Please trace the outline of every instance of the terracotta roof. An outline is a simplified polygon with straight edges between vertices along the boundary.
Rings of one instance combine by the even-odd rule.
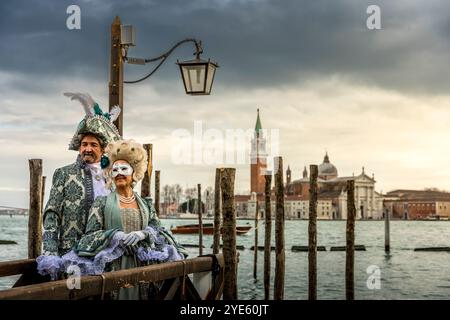
[[[386,193],[386,196],[390,197],[395,196],[402,200],[411,200],[434,201],[450,201],[450,194],[449,192],[430,190],[417,190],[397,189],[399,190],[394,190]]]

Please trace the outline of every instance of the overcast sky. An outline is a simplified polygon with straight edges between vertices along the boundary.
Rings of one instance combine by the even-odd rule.
[[[205,57],[219,62],[212,95],[199,97],[186,96],[175,61],[192,59],[193,47],[189,44],[177,50],[151,78],[138,84],[124,85],[124,137],[154,145],[154,168],[161,170],[161,185],[177,183],[183,186],[213,185],[215,166],[237,167],[236,193],[249,190],[249,164],[177,164],[172,160],[173,134],[177,129],[185,129],[194,134],[194,121],[202,121],[203,130],[216,129],[225,134],[226,130],[246,130],[254,127],[258,107],[264,129],[279,131],[279,155],[283,156],[285,169],[289,163],[294,179],[299,178],[304,166],[321,163],[326,149],[340,176],[359,174],[363,165],[367,174],[375,174],[377,191],[385,192],[393,189],[434,187],[450,190],[450,149],[446,146],[450,138],[450,44],[449,1],[363,1],[359,0],[271,1],[258,0],[90,1],[0,1],[0,35],[3,42],[0,51],[0,152],[0,205],[28,207],[28,158],[43,158],[45,176],[50,178],[56,168],[73,162],[77,153],[66,149],[77,125],[84,115],[81,106],[63,96],[66,91],[89,92],[105,110],[108,102],[109,27],[115,16],[119,15],[124,24],[136,26],[137,46],[129,50],[129,56],[150,58],[159,55],[182,38],[193,37],[203,40]],[[70,30],[66,27],[67,7],[76,3],[81,9],[81,30]],[[376,3],[381,9],[381,30],[368,30],[366,7]],[[132,80],[146,74],[152,67],[125,65],[125,80]]]

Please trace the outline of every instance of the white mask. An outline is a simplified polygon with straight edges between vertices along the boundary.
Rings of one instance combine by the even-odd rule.
[[[133,172],[133,168],[128,164],[122,163],[118,164],[114,164],[112,167],[111,175],[113,179],[114,178],[119,175],[127,176],[131,176]]]

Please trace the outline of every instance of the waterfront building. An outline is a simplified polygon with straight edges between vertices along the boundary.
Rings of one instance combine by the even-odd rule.
[[[450,193],[437,190],[414,190],[398,189],[387,193],[384,199],[383,205],[386,213],[388,211],[393,219],[406,219],[411,220],[434,219],[450,219]]]
[[[328,153],[326,153],[322,162],[318,167],[318,219],[347,219],[347,201],[346,186],[348,180],[355,180],[355,195],[356,219],[381,219],[383,215],[383,196],[375,190],[375,175],[369,176],[365,173],[364,166],[360,175],[345,176],[339,177],[337,167],[331,163]],[[254,137],[251,142],[250,195],[235,195],[237,216],[250,218],[254,217],[256,208],[256,198],[258,201],[260,215],[264,216],[264,187],[265,183],[264,174],[266,170],[266,161],[267,157],[265,137],[262,136],[262,127],[258,108]],[[292,172],[289,164],[286,171],[285,188],[285,219],[306,219],[309,214],[309,182],[308,171],[305,165],[300,179],[292,180]],[[272,189],[272,198],[274,194]]]

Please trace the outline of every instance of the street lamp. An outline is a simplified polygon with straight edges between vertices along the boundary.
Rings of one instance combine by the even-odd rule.
[[[200,54],[203,52],[201,46],[201,42],[196,43],[196,59],[187,61],[181,62],[177,60],[177,64],[179,65],[186,93],[192,95],[209,95],[211,91],[212,86],[216,69],[218,67],[217,63],[211,62],[209,58],[208,61],[200,59]]]
[[[185,43],[190,42],[194,43],[197,51],[193,54],[197,56],[194,60],[182,61],[177,60],[183,81],[186,94],[193,95],[209,95],[211,91],[212,86],[216,69],[218,68],[218,64],[209,60],[203,60],[199,57],[203,52],[201,41],[194,39],[184,39],[173,46],[173,47],[163,54],[157,57],[149,59],[136,58],[127,56],[128,45],[124,45],[124,54],[123,59],[130,64],[139,64],[143,65],[147,63],[160,61],[155,68],[147,75],[137,80],[131,81],[124,81],[124,83],[136,83],[144,80],[153,75],[156,71],[165,61],[168,57],[176,48]],[[130,31],[130,38],[134,38],[134,31]],[[129,43],[133,43],[131,39]]]
[[[207,61],[199,59],[187,61],[181,62],[177,61],[181,71],[182,76],[186,94],[195,95],[209,95],[211,91],[213,81],[215,72],[218,65],[214,63],[209,60]]]
[[[135,42],[136,36],[134,27],[130,25],[122,25],[119,17],[116,16],[111,26],[111,49],[110,70],[109,93],[109,105],[110,109],[117,105],[121,107],[122,111],[115,123],[121,135],[123,134],[123,117],[124,113],[123,98],[123,84],[131,84],[140,82],[152,76],[166,60],[175,49],[185,43],[192,42],[195,46],[196,52],[193,54],[197,57],[193,60],[177,62],[180,68],[186,94],[193,95],[210,95],[215,73],[219,65],[209,60],[203,60],[199,57],[203,52],[201,41],[191,38],[180,41],[167,51],[159,56],[146,59],[142,58],[128,57],[128,50],[130,46],[135,46]],[[123,74],[123,66],[125,62],[132,64],[144,65],[148,63],[157,63],[157,65],[146,75],[139,79],[131,81],[125,81]]]

